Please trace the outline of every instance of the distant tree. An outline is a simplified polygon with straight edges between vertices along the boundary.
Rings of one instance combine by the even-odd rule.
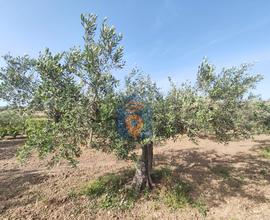
[[[260,74],[254,75],[249,73],[250,64],[243,64],[239,67],[223,68],[219,74],[215,74],[215,67],[209,63],[205,58],[199,68],[197,80],[198,89],[201,91],[209,110],[207,120],[209,124],[209,129],[214,132],[215,136],[219,141],[226,142],[230,140],[234,137],[249,137],[251,129],[248,122],[245,118],[244,110],[247,108],[248,103],[248,99],[251,89],[254,89],[256,85],[262,78]]]
[[[247,104],[245,111],[243,113],[247,122],[249,122],[250,126],[254,134],[269,133],[270,131],[270,102],[266,101],[259,99],[261,98],[253,97]]]
[[[5,67],[0,68],[0,99],[4,100],[10,105],[17,108],[20,107],[25,107],[33,101],[34,95],[38,85],[38,79],[35,75],[34,66],[35,61],[26,55],[21,57],[14,57],[8,54],[3,56]]]

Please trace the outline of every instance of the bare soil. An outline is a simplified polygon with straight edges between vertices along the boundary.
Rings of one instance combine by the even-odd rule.
[[[172,210],[164,204],[142,198],[132,209],[123,211],[101,210],[94,212],[89,207],[89,198],[82,196],[70,199],[69,193],[78,189],[88,182],[109,172],[118,172],[125,168],[134,166],[131,162],[118,160],[114,155],[110,155],[90,149],[84,149],[78,168],[72,168],[64,163],[50,169],[46,165],[46,161],[40,161],[35,155],[26,165],[20,165],[17,161],[15,156],[17,148],[23,144],[24,140],[20,139],[0,141],[0,219],[190,219],[263,220],[270,220],[270,160],[261,156],[261,149],[270,145],[270,136],[261,135],[249,140],[233,142],[227,145],[219,144],[207,139],[200,139],[198,144],[192,143],[185,137],[176,142],[169,141],[162,145],[154,147],[154,167],[163,166],[171,167],[183,181],[188,182],[194,190],[195,196],[204,198],[207,208],[207,216],[202,216],[196,208],[187,208]]]

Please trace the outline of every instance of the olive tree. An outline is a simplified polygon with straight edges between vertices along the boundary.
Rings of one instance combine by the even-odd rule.
[[[23,56],[14,57],[9,54],[3,56],[5,66],[0,69],[0,99],[4,100],[10,105],[16,108],[21,107],[25,107],[33,101],[34,95],[38,85],[38,79],[35,75],[34,66],[35,61],[28,56],[27,55]]]
[[[106,150],[114,150],[118,155],[123,154],[118,142],[121,142],[115,129],[115,111],[118,98],[115,89],[119,82],[114,78],[111,72],[112,70],[122,68],[124,64],[122,59],[123,53],[123,47],[118,44],[122,38],[121,34],[117,34],[114,27],[108,25],[106,20],[103,21],[98,38],[96,33],[97,27],[97,16],[91,15],[81,15],[82,25],[85,31],[84,37],[84,49],[74,48],[67,52],[62,53],[58,53],[54,55],[47,49],[39,56],[34,65],[35,70],[40,79],[40,83],[37,89],[35,97],[39,100],[47,116],[45,127],[33,133],[19,153],[20,159],[28,155],[30,151],[37,149],[40,155],[44,156],[50,153],[54,154],[53,159],[57,161],[61,158],[65,158],[74,165],[76,161],[75,158],[81,154],[80,146],[85,145],[104,149],[105,146],[117,146]],[[115,144],[111,145],[110,140]]]
[[[151,188],[153,187],[153,183],[151,177],[152,170],[153,164],[153,144],[158,137],[155,129],[157,127],[155,123],[160,122],[153,119],[160,120],[156,117],[157,110],[156,106],[163,98],[162,94],[156,84],[151,79],[149,75],[146,75],[137,69],[133,69],[133,71],[126,77],[125,82],[125,88],[121,95],[124,97],[129,97],[136,96],[137,100],[129,100],[133,103],[135,101],[135,105],[139,105],[138,107],[143,109],[136,109],[143,112],[140,115],[142,127],[139,131],[142,134],[136,134],[141,138],[134,139],[134,137],[128,140],[128,144],[131,146],[135,144],[140,146],[142,151],[141,155],[137,161],[136,172],[133,180],[133,184],[138,191],[144,188],[144,187]],[[138,118],[135,117],[135,123],[138,124]],[[128,117],[133,115],[137,115],[132,112],[133,114],[125,116]],[[136,106],[131,106],[132,108],[136,107]],[[128,148],[131,150],[133,148]]]
[[[249,65],[245,64],[238,67],[224,69],[217,75],[215,67],[204,60],[199,67],[196,84],[186,83],[178,86],[170,80],[171,86],[167,94],[162,93],[153,80],[147,75],[135,68],[126,78],[124,88],[120,89],[119,82],[112,73],[124,67],[123,54],[123,48],[120,44],[123,35],[117,33],[114,27],[109,25],[105,19],[101,25],[100,31],[97,31],[97,17],[93,15],[82,15],[81,20],[84,31],[84,45],[82,49],[74,48],[67,52],[52,54],[48,49],[30,64],[22,69],[13,64],[2,70],[2,90],[10,91],[1,96],[8,100],[13,100],[14,93],[11,88],[20,89],[31,95],[24,96],[28,102],[42,107],[48,116],[43,125],[37,129],[32,129],[28,136],[27,144],[18,152],[21,158],[27,157],[32,150],[37,150],[42,157],[52,153],[54,161],[63,158],[74,164],[81,153],[82,145],[113,152],[121,159],[134,159],[137,163],[133,184],[137,190],[153,187],[151,176],[154,157],[153,152],[153,145],[158,142],[170,138],[176,139],[181,135],[186,135],[195,141],[197,137],[206,132],[214,134],[217,140],[226,143],[236,137],[247,137],[250,132],[250,127],[242,113],[247,106],[247,95],[260,79],[261,75],[253,75],[249,73]],[[31,89],[26,86],[24,75],[29,69],[34,70],[37,75],[38,84],[32,83]],[[139,145],[143,151],[140,156],[134,155],[134,150]],[[123,135],[119,130],[124,126],[126,130],[135,128],[132,132],[130,130]],[[20,76],[16,84],[12,84],[12,76]],[[139,115],[134,114],[134,103],[136,106]],[[127,112],[120,111],[126,107]]]
[[[207,121],[209,125],[209,129],[213,132],[218,140],[225,143],[233,138],[240,137],[248,137],[250,134],[251,128],[248,120],[245,120],[245,114],[244,112],[249,102],[250,92],[262,78],[262,76],[258,74],[251,74],[250,71],[251,64],[243,64],[239,66],[235,66],[230,68],[223,68],[219,74],[216,74],[215,70],[215,66],[211,65],[205,58],[199,68],[197,79],[197,85],[200,92],[205,101],[205,103],[208,109],[208,117]]]

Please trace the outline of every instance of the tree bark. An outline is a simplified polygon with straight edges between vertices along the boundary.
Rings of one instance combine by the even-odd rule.
[[[88,141],[87,143],[87,147],[91,147],[92,146],[93,134],[93,129],[91,128]]]
[[[141,158],[138,163],[136,168],[136,172],[134,177],[133,180],[133,184],[134,188],[138,191],[140,191],[146,188],[148,189],[152,189],[153,187],[153,183],[151,178],[153,159],[153,142],[150,142],[150,143],[143,145],[142,146],[142,153]]]
[[[51,112],[51,114],[55,123],[59,123],[61,119],[62,115],[60,111],[56,110],[55,110]]]

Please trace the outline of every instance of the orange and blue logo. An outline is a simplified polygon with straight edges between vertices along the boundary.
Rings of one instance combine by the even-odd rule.
[[[150,107],[144,103],[142,99],[134,95],[129,97],[125,98],[123,105],[118,108],[117,126],[119,132],[122,137],[128,139],[132,139],[136,141],[151,137],[152,134],[151,111]]]

